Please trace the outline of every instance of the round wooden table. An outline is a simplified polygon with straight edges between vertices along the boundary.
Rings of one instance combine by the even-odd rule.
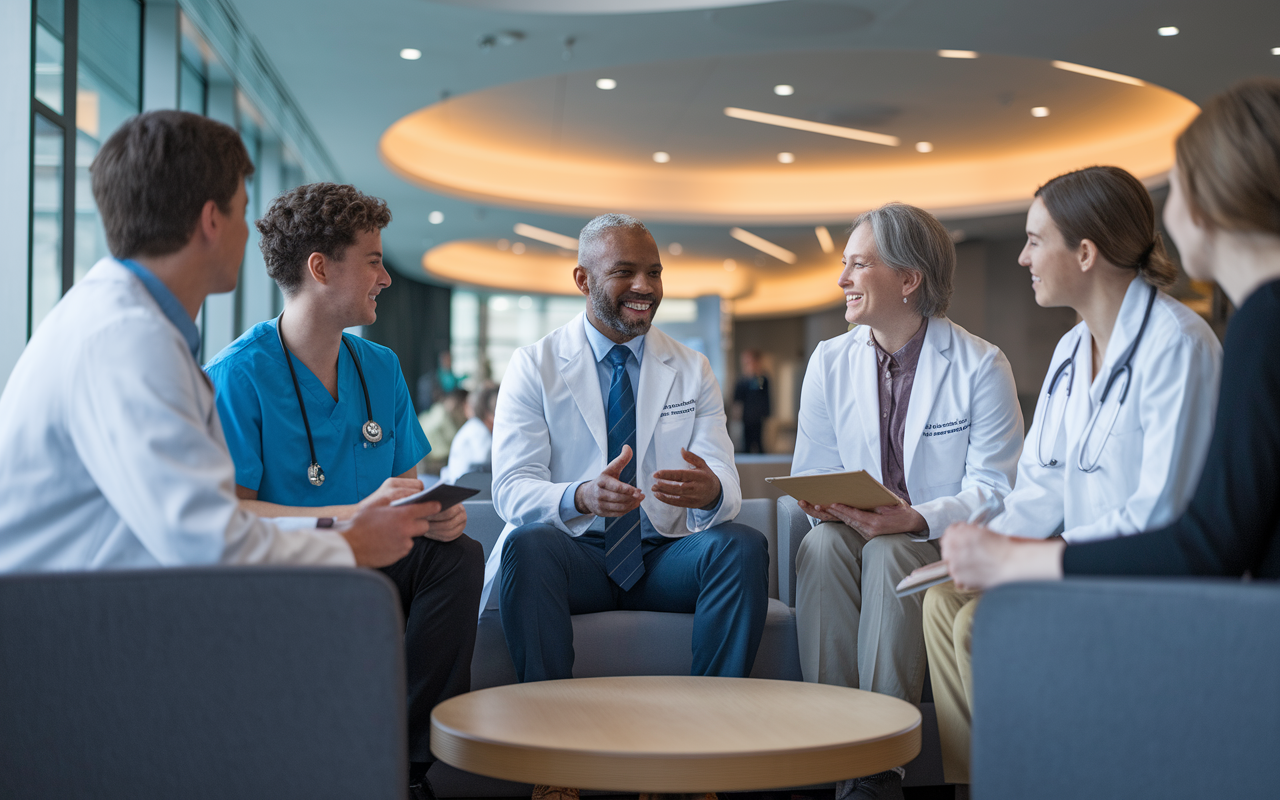
[[[431,749],[439,759],[457,768],[486,776],[527,783],[624,792],[696,792],[761,790],[815,784],[872,774],[910,762],[920,751],[922,717],[915,707],[899,699],[854,689],[791,681],[698,677],[646,676],[561,680],[495,687],[455,697],[438,705],[432,713]]]

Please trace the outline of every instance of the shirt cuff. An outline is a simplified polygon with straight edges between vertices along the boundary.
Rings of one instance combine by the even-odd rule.
[[[712,509],[689,509],[694,521],[698,529],[702,529],[710,525],[720,511],[724,500],[724,493],[722,488],[718,502]]]
[[[587,481],[581,481],[576,483],[572,483],[567,486],[562,496],[559,506],[559,512],[561,521],[567,525],[573,521],[590,515],[579,512],[576,507],[575,497],[577,488]]]

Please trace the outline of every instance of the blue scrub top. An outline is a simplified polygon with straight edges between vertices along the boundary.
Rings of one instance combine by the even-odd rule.
[[[368,388],[373,418],[383,428],[383,439],[375,444],[367,442],[360,431],[368,418],[360,381],[347,347],[340,347],[338,367],[338,402],[334,400],[317,377],[296,357],[292,358],[310,426],[317,460],[327,476],[322,486],[313,486],[306,477],[311,455],[297,397],[277,331],[278,318],[257,324],[216,355],[205,368],[216,390],[216,405],[236,470],[236,483],[258,492],[258,500],[289,506],[308,507],[357,503],[372,493],[388,478],[411,470],[431,449],[417,419],[396,355],[390,349],[354,336],[344,336],[358,354]]]

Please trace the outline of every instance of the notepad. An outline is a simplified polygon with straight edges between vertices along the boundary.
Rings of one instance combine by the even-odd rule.
[[[771,477],[765,480],[792,497],[816,505],[828,505],[837,503],[864,510],[891,505],[906,505],[904,501],[863,470],[812,475]]]

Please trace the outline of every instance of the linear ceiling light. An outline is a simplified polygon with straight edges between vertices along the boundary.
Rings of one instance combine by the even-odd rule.
[[[834,252],[834,243],[827,227],[819,224],[815,229],[815,233],[823,252],[829,254]]]
[[[737,240],[760,251],[772,256],[788,264],[795,264],[798,260],[796,254],[778,245],[740,228],[735,227],[730,230],[730,235]]]
[[[897,137],[840,126],[732,107],[724,108],[724,115],[734,118],[798,130],[894,147],[899,146],[901,140]]]
[[[571,237],[522,223],[517,223],[512,230],[518,235],[570,250],[577,250],[580,242],[575,238]]]
[[[1145,86],[1145,82],[1136,78],[1117,73],[1063,61],[1052,61],[1051,65],[1056,68],[1067,71],[1136,86]]]
[[[944,58],[965,59],[975,59],[980,56],[976,51],[966,50],[956,50],[944,49],[937,51],[937,55]]]

